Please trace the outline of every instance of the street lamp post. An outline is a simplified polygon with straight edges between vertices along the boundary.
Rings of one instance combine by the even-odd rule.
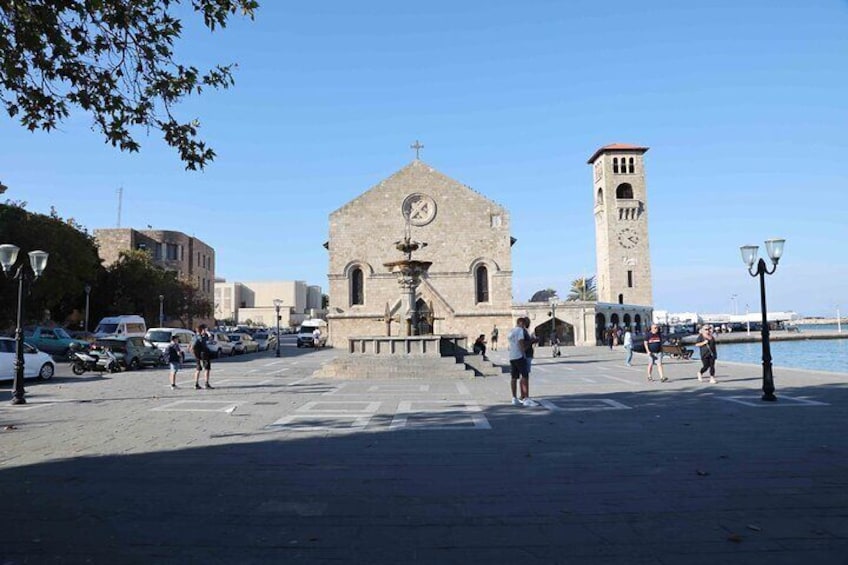
[[[749,310],[749,306],[750,305],[746,304],[746,332],[749,337],[750,335],[750,327]]]
[[[164,295],[160,294],[158,298],[159,298],[160,305],[159,312],[159,327],[164,327]]]
[[[837,325],[838,333],[840,334],[842,333],[841,318],[839,305],[837,303],[836,308]]]
[[[87,334],[89,325],[89,305],[90,293],[92,289],[91,285],[86,284],[84,288],[86,296],[85,315],[85,324],[84,329]]]
[[[551,306],[551,345],[553,345],[553,341],[556,336],[556,316],[557,296],[552,296],[548,299]]]
[[[772,263],[772,270],[768,269],[764,260],[758,257],[758,246],[748,245],[740,247],[743,261],[748,268],[749,274],[753,277],[760,277],[760,289],[762,324],[762,338],[763,382],[762,386],[763,394],[762,401],[776,401],[775,391],[772,369],[772,359],[770,351],[769,332],[767,313],[765,282],[765,275],[774,273],[783,252],[784,239],[770,239],[765,241],[767,253]],[[756,262],[756,269],[753,268]]]
[[[276,353],[276,357],[280,357],[280,318],[281,320],[280,312],[283,301],[280,299],[274,299],[273,302],[275,307],[276,313],[276,326],[277,332]]]
[[[0,246],[0,260],[5,276],[18,281],[17,314],[17,320],[15,336],[16,346],[16,353],[12,405],[26,404],[24,386],[24,343],[22,327],[24,282],[30,280],[30,275],[26,272],[23,264],[18,267],[15,274],[11,274],[18,257],[19,249],[16,245],[4,244]],[[43,251],[37,250],[28,253],[32,275],[32,280],[39,279],[46,267],[49,254]]]

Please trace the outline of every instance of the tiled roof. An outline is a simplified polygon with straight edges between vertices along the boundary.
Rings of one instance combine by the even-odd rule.
[[[587,162],[588,164],[592,164],[602,153],[610,151],[636,151],[642,153],[646,152],[649,148],[625,143],[614,143],[600,148],[593,154]]]

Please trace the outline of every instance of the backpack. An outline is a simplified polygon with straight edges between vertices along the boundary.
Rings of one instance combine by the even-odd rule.
[[[524,335],[525,349],[524,353],[526,358],[533,358],[534,354],[533,344],[534,342],[529,333],[525,328],[524,331]]]
[[[205,340],[200,334],[193,336],[192,341],[190,346],[192,351],[196,357],[201,355],[207,351]]]

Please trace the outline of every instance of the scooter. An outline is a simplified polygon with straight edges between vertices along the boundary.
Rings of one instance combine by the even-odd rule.
[[[104,373],[102,372],[114,373],[120,371],[120,366],[116,357],[109,349],[93,349],[88,352],[74,352],[72,362],[72,372],[76,375],[81,375],[88,371]]]
[[[558,339],[554,339],[552,343],[552,357],[560,357],[561,353]]]

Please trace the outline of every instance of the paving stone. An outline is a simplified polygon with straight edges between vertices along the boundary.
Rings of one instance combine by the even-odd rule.
[[[218,361],[213,369],[214,390],[168,389],[166,370],[147,370],[98,378],[76,378],[63,366],[52,381],[28,385],[28,406],[11,408],[0,395],[0,430],[0,464],[0,563],[202,563],[337,562],[659,564],[848,563],[848,436],[845,432],[846,375],[775,369],[778,404],[759,403],[759,366],[719,364],[720,385],[703,385],[693,378],[696,361],[667,363],[668,383],[646,383],[643,367],[624,367],[621,352],[600,348],[565,348],[565,357],[548,361],[541,352],[531,378],[531,395],[555,406],[585,408],[579,412],[510,406],[509,376],[351,379],[312,376],[338,352],[284,347],[283,365],[264,375],[269,354]],[[273,427],[272,423],[299,414],[339,420],[367,416],[367,424],[356,429],[334,426],[308,432]],[[439,429],[425,426],[468,419],[469,407],[479,408],[491,428]],[[191,406],[236,407],[229,411],[192,412]],[[416,424],[398,429],[390,425],[400,414]],[[505,363],[504,352],[491,352],[494,362]],[[748,404],[727,401],[727,396],[751,399]]]

